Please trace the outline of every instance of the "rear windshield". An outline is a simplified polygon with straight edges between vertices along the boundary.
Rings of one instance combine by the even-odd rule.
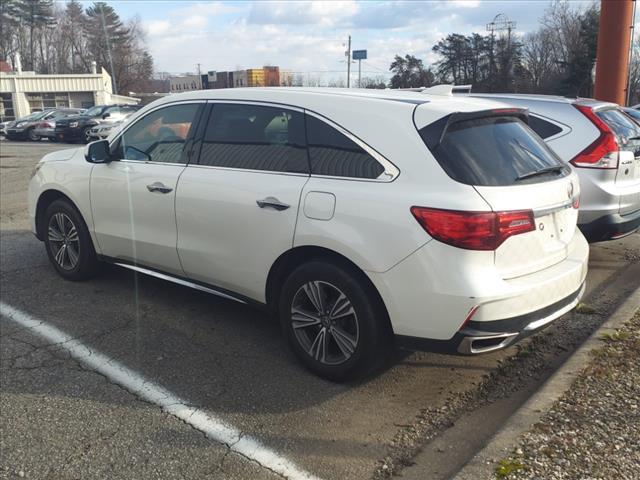
[[[447,121],[447,117],[421,129],[419,133],[440,165],[452,179],[462,183],[479,186],[500,186],[541,182],[567,175],[571,169],[562,162],[531,129],[517,117],[494,116],[460,121],[449,125],[441,141],[437,143],[433,138],[434,132],[443,131],[435,125]]]
[[[635,156],[640,156],[640,126],[621,111],[618,109],[614,108],[612,109],[597,111],[596,115],[609,126],[617,138],[621,150],[633,151]]]

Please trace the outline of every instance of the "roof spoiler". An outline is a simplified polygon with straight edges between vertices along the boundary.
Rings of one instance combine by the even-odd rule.
[[[467,93],[467,94],[471,93],[472,85],[462,85],[446,84],[442,84],[422,89],[421,93],[425,94],[445,96],[451,96],[455,93]]]
[[[430,87],[416,87],[402,88],[396,89],[402,91],[409,91],[416,92],[433,95],[448,96],[452,96],[454,93],[459,94],[467,94],[471,93],[472,85],[463,85],[445,84],[441,84]]]
[[[455,112],[440,119],[425,127],[421,130],[423,139],[430,150],[438,146],[442,141],[447,131],[451,125],[462,121],[493,117],[499,117],[504,116],[517,117],[528,124],[529,118],[529,110],[525,108],[498,108],[494,109],[469,112]]]

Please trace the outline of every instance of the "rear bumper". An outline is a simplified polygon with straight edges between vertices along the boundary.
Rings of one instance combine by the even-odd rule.
[[[618,213],[609,214],[585,224],[578,225],[583,234],[590,243],[609,240],[620,238],[630,234],[636,231],[640,228],[640,209],[628,214],[622,215]]]
[[[534,328],[529,323],[551,316],[549,322],[563,306],[560,302],[565,301],[581,289],[587,275],[589,247],[583,235],[577,230],[569,246],[566,258],[558,263],[536,272],[505,280],[495,264],[495,252],[462,250],[436,241],[431,241],[388,271],[379,273],[366,272],[379,293],[386,307],[394,334],[399,336],[440,341],[453,341],[457,347],[463,337],[470,336],[468,329],[483,332],[516,334],[510,343],[526,329],[527,334]],[[495,331],[491,325],[500,325],[506,318],[511,324],[510,330]]]
[[[471,321],[449,340],[434,340],[400,335],[396,335],[396,344],[401,348],[467,355],[473,355],[491,352],[505,348],[545,328],[555,320],[575,307],[583,296],[585,289],[584,282],[578,290],[561,300],[539,310],[515,317],[499,320],[484,322]]]

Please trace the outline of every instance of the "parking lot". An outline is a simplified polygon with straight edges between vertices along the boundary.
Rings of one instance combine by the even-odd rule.
[[[43,246],[28,229],[26,188],[32,168],[45,153],[73,145],[1,141],[0,146],[1,194],[1,233],[0,284],[2,303],[62,332],[139,375],[149,387],[166,389],[189,405],[256,441],[255,455],[249,455],[204,435],[201,430],[71,357],[64,343],[48,341],[3,315],[0,320],[0,430],[0,478],[122,478],[282,478],[362,479],[379,478],[403,471],[411,479],[411,462],[420,449],[428,454],[432,478],[450,478],[534,389],[535,390],[640,282],[640,234],[592,246],[584,313],[570,312],[534,338],[508,350],[476,357],[461,357],[428,353],[397,352],[385,370],[364,382],[347,384],[329,383],[305,371],[286,348],[278,324],[259,311],[237,303],[115,267],[106,267],[103,275],[84,283],[65,282],[51,268]],[[289,468],[290,476],[273,469],[273,463]],[[432,442],[438,435],[447,441]]]

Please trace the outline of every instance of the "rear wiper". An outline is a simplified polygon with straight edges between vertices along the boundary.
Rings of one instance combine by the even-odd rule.
[[[547,167],[537,170],[525,173],[517,177],[515,181],[521,180],[543,174],[553,172],[558,172],[564,169],[564,165],[557,165],[555,166],[551,166]]]

